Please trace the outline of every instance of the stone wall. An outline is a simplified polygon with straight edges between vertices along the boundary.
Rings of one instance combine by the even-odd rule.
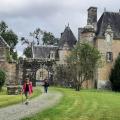
[[[0,61],[0,69],[3,69],[6,73],[6,82],[5,83],[7,84],[11,82],[11,83],[15,82],[13,83],[17,83],[17,74],[16,67],[16,63],[9,63],[5,61]]]
[[[70,50],[59,50],[59,60],[58,64],[66,64],[67,57],[70,53]]]
[[[111,67],[112,68],[115,61],[117,57],[120,52],[120,40],[112,40],[111,43],[109,43],[104,39],[97,39],[96,44],[96,46],[102,55],[102,63],[100,68],[98,68],[97,72],[98,88],[104,87],[104,89],[107,85],[107,82],[109,85],[109,76],[111,71]],[[106,53],[108,52],[112,52],[113,54],[113,61],[110,62],[106,61]]]

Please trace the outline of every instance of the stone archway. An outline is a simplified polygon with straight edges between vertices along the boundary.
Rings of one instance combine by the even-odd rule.
[[[42,84],[42,83],[44,79],[49,77],[49,73],[47,69],[43,68],[41,68],[37,70],[36,73],[36,85]]]
[[[26,77],[29,77],[35,87],[37,82],[40,83],[40,79],[41,81],[44,80],[46,78],[48,78],[52,84],[51,80],[52,82],[53,74],[53,68],[55,63],[56,62],[52,60],[48,61],[50,60],[34,59],[23,59],[19,61],[19,72],[18,70],[19,74],[19,78],[22,78],[22,80],[25,80]]]

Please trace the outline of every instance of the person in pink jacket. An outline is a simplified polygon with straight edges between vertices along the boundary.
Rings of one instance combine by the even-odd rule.
[[[26,78],[24,83],[23,86],[23,91],[25,95],[26,99],[25,105],[26,104],[30,103],[28,101],[29,96],[33,93],[32,82],[30,82],[29,78]]]

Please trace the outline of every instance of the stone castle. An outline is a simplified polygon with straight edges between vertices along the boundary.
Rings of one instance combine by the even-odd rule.
[[[91,7],[88,9],[88,13],[87,24],[86,26],[82,28],[78,28],[78,41],[82,43],[86,42],[95,47],[99,50],[102,56],[102,63],[101,67],[96,69],[95,76],[95,80],[97,84],[97,88],[106,88],[109,84],[109,75],[112,67],[117,57],[120,52],[120,21],[120,12],[107,12],[105,11],[99,19],[98,21],[97,18],[97,8],[95,7]],[[33,56],[34,57],[28,60],[23,60],[19,61],[19,66],[18,79],[22,79],[22,77],[26,74],[30,74],[34,80],[44,79],[43,77],[49,76],[53,73],[51,68],[53,64],[49,61],[54,61],[58,64],[65,64],[66,57],[69,53],[76,43],[77,41],[74,35],[69,26],[66,26],[64,31],[61,35],[60,41],[58,46],[33,46],[32,50]],[[89,81],[88,87],[92,88],[94,87],[93,83]]]
[[[88,9],[88,13],[87,24],[84,28],[80,28],[78,29],[79,33],[80,42],[88,42],[99,50],[102,56],[102,66],[99,68],[98,68],[96,72],[97,88],[105,88],[108,86],[109,82],[109,75],[112,67],[117,57],[120,52],[120,21],[120,12],[107,12],[105,11],[99,19],[97,22],[97,8],[95,7],[91,7]]]

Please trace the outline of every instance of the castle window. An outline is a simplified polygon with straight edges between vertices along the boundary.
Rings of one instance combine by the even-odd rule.
[[[113,60],[113,53],[111,52],[107,52],[106,55],[106,61],[108,62],[112,62]]]
[[[105,37],[106,41],[111,43],[111,42],[113,39],[113,33],[112,29],[110,25],[108,25],[106,30],[105,33]]]
[[[40,71],[40,77],[43,77],[43,71]]]

